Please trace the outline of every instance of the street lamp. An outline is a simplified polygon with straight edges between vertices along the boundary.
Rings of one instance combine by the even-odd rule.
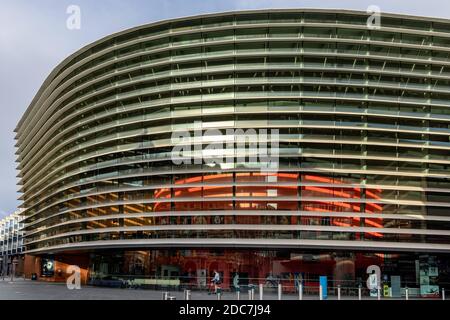
[[[14,276],[17,263],[18,265],[18,261],[17,257],[14,257],[12,260],[11,268],[12,266],[11,275],[11,282],[15,281],[14,280]]]

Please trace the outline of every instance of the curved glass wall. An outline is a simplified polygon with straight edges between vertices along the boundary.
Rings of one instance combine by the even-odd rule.
[[[450,21],[383,14],[380,30],[365,28],[367,14],[359,12],[314,10],[270,10],[266,11],[215,14],[160,22],[111,35],[77,52],[59,65],[44,83],[16,129],[20,180],[26,227],[26,241],[29,252],[107,247],[209,246],[214,247],[267,245],[271,247],[374,248],[411,251],[424,250],[448,251],[450,247],[450,54]],[[229,130],[279,130],[279,160],[277,173],[266,173],[242,161],[236,131]],[[211,129],[217,134],[200,141],[193,158],[204,155],[211,141],[224,143],[216,152],[227,159],[226,165],[199,163],[176,165],[171,153],[176,145],[172,135],[182,132],[206,134]]]

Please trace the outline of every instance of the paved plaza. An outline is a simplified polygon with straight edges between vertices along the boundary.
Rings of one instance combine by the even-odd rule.
[[[82,286],[80,290],[69,290],[65,284],[61,283],[51,283],[19,279],[15,279],[12,283],[9,278],[4,280],[0,279],[0,300],[162,300],[163,290],[128,289],[110,288],[87,286]],[[191,300],[217,300],[217,296],[208,294],[206,291],[191,291]],[[222,300],[237,300],[237,294],[234,292],[224,292],[222,295]],[[264,300],[277,300],[278,296],[276,292],[265,292],[263,296]],[[183,291],[169,291],[169,295],[175,297],[176,300],[184,300],[184,295]],[[298,300],[299,298],[297,294],[282,294],[282,300]],[[309,300],[318,300],[320,297],[313,295],[304,295],[302,299]],[[240,294],[240,300],[249,300],[248,293],[245,291]],[[346,300],[351,299],[356,300],[358,296],[347,296],[343,295],[341,299]],[[363,296],[362,300],[376,300],[377,298]],[[259,293],[255,291],[254,299],[259,301]],[[329,296],[328,300],[336,300],[337,296]],[[392,300],[391,297],[386,299]]]
[[[0,278],[0,300],[8,299],[15,300],[19,299],[36,300],[162,300],[163,290],[128,289],[110,288],[87,286],[82,286],[80,290],[69,290],[65,284],[61,283],[50,283],[35,281],[19,279],[12,282],[8,279],[3,281]],[[217,296],[213,294],[209,295],[206,291],[191,291],[191,300],[217,300]],[[183,291],[172,290],[174,291],[169,291],[169,295],[174,297],[178,300],[184,300]],[[225,300],[237,300],[236,293],[225,292],[221,297]],[[267,294],[264,298],[271,299],[277,299],[276,294]],[[298,297],[293,295],[285,295],[283,299],[298,299]],[[247,292],[240,294],[240,299],[248,299],[248,294]],[[255,294],[255,300],[260,297]]]

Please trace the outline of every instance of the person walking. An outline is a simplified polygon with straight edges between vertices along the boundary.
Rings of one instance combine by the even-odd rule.
[[[233,279],[233,285],[235,289],[236,293],[238,291],[240,291],[239,279],[239,275],[240,274],[236,273]]]
[[[214,275],[212,281],[211,280],[213,287],[214,285],[214,294],[218,293],[217,292],[217,288],[220,283],[220,274],[216,271],[218,270],[214,270]]]

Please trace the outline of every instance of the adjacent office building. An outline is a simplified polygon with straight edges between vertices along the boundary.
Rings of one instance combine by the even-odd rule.
[[[75,263],[82,268],[84,281],[128,275],[135,277],[163,277],[202,286],[215,268],[222,274],[224,287],[231,286],[233,277],[238,273],[242,284],[255,283],[267,278],[300,279],[313,287],[324,274],[331,283],[353,286],[366,280],[368,266],[379,265],[383,282],[399,275],[402,287],[417,288],[424,295],[433,294],[450,283],[450,20],[381,13],[381,25],[367,25],[368,13],[355,11],[353,10],[267,10],[210,14],[153,23],[110,35],[79,50],[57,66],[45,81],[16,127],[21,199],[25,217],[27,274],[38,273],[42,279],[57,280],[65,278],[64,266]],[[277,170],[264,170],[264,160],[246,161],[252,154],[246,151],[252,142],[237,144],[243,132],[267,132],[266,141],[278,143]],[[194,147],[178,154],[193,161],[173,161],[173,150],[181,145],[187,147],[193,141]],[[223,158],[223,162],[207,162],[210,157]]]
[[[22,218],[20,210],[19,211],[0,220],[0,276],[10,276],[14,270],[15,275],[19,275],[23,273],[24,248],[23,239],[23,223],[21,223]]]

